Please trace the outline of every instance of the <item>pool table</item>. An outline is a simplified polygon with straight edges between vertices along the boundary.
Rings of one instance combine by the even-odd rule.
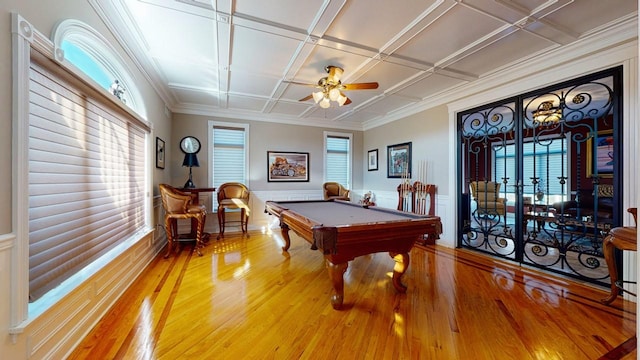
[[[365,207],[345,201],[337,200],[333,201],[266,201],[265,212],[278,217],[285,244],[281,249],[286,252],[290,246],[289,229],[312,244],[311,249],[322,251],[334,289],[331,299],[331,303],[334,309],[340,309],[343,303],[344,293],[344,282],[343,275],[348,266],[348,262],[359,256],[380,252],[388,252],[395,262],[392,280],[393,285],[398,292],[406,292],[407,287],[400,282],[409,264],[409,252],[418,238],[425,234],[436,239],[442,231],[441,219],[437,216],[419,215],[374,206]]]

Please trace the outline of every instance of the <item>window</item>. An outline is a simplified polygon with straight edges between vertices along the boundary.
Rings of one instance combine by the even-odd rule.
[[[12,310],[11,323],[18,332],[25,320],[39,316],[136,241],[150,233],[149,184],[147,153],[150,125],[120,105],[89,76],[65,59],[60,46],[66,35],[74,33],[77,39],[87,34],[90,39],[95,31],[85,24],[71,31],[53,32],[56,40],[53,44],[41,36],[30,39],[18,35],[13,50],[14,115],[12,125],[14,131],[12,160],[14,165],[13,203],[14,232],[17,239],[11,261],[15,270],[9,296]],[[93,55],[107,48],[101,46],[89,52],[91,42],[86,42],[84,50]],[[22,25],[18,31],[28,35],[33,29]],[[15,25],[25,20],[15,13],[12,19]],[[118,68],[129,79],[123,67],[115,61],[112,68]]]
[[[98,83],[103,89],[108,90],[113,80],[111,76],[92,58],[88,54],[72,43],[65,40],[61,45],[62,49],[64,50],[65,58]]]
[[[535,193],[540,189],[546,195],[545,202],[551,204],[558,201],[564,201],[567,197],[567,192],[570,188],[568,183],[561,185],[559,177],[568,177],[568,156],[567,141],[565,137],[552,139],[540,139],[536,142],[525,139],[522,156],[523,162],[523,172],[524,196],[534,198]],[[500,181],[504,177],[511,179],[516,179],[515,172],[515,144],[509,144],[505,146],[494,146],[494,165],[495,173],[494,178]],[[510,201],[515,201],[515,186],[507,186],[506,190],[501,188],[501,192],[506,192]],[[535,188],[532,182],[534,176],[538,178],[539,182]]]
[[[29,292],[31,301],[37,299],[146,227],[147,202],[146,197],[146,147],[149,130],[148,126],[115,105],[112,101],[52,64],[49,59],[33,54],[30,75],[28,161],[29,219]]]
[[[146,118],[146,112],[141,95],[135,86],[135,82],[124,66],[124,62],[103,36],[87,24],[73,19],[67,19],[58,24],[54,30],[53,40],[56,47],[62,51],[56,52],[59,61],[64,61],[68,62],[87,75],[90,80],[95,82],[97,86],[118,97],[122,102],[142,116]]]
[[[211,122],[210,128],[212,132],[210,136],[213,144],[212,151],[213,166],[209,167],[212,169],[213,187],[217,188],[222,184],[228,182],[239,182],[249,186],[247,182],[247,168],[248,148],[247,143],[249,126],[244,124],[227,123],[217,122]],[[214,196],[213,203],[213,209],[217,209],[217,200]]]
[[[351,165],[352,161],[351,156],[351,152],[352,134],[338,133],[333,133],[325,132],[325,182],[337,182],[343,185],[347,188],[350,188],[351,176]]]

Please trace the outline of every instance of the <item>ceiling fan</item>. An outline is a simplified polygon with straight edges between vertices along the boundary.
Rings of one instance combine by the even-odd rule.
[[[342,68],[330,65],[325,67],[325,70],[328,74],[328,76],[321,78],[317,84],[312,84],[296,82],[290,82],[290,83],[315,87],[321,90],[312,93],[298,101],[306,101],[312,99],[322,108],[326,108],[330,107],[330,101],[336,101],[339,106],[347,105],[352,102],[342,91],[354,90],[377,89],[379,85],[377,82],[370,82],[343,84],[340,79],[344,71]]]

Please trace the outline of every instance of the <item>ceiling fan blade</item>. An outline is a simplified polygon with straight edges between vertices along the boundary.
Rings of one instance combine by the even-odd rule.
[[[342,84],[343,89],[346,90],[354,90],[373,89],[377,89],[380,85],[376,82],[368,82],[364,83],[360,83]]]
[[[283,81],[285,83],[297,85],[308,86],[315,87],[319,87],[318,84],[308,83],[299,82],[293,81],[285,81],[287,80]]]
[[[312,99],[313,97],[313,95],[311,94],[307,96],[299,100],[299,101],[303,102],[301,101],[306,101]]]
[[[340,99],[339,97],[338,102],[339,106],[342,106],[350,104],[352,101],[342,92],[340,92]],[[346,100],[343,102],[341,102],[342,97],[343,98]]]

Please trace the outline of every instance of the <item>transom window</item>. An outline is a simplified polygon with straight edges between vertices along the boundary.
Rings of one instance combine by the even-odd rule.
[[[146,110],[143,105],[144,103],[132,77],[123,65],[124,61],[102,35],[88,25],[77,20],[69,19],[60,23],[54,30],[54,44],[60,51],[56,52],[59,61],[65,61],[71,64],[86,75],[90,80],[95,82],[97,86],[105,90],[115,96],[130,108],[143,117],[146,117]]]

